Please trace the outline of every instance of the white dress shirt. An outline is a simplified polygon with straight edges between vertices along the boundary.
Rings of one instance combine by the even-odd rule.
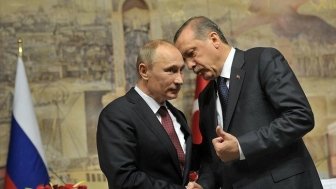
[[[234,55],[236,51],[236,49],[235,48],[231,48],[231,49],[228,56],[225,61],[220,76],[225,78],[227,79],[226,82],[227,87],[229,88],[230,77],[232,64],[233,62]],[[223,119],[221,103],[220,103],[218,91],[217,92],[216,104],[217,116],[217,122],[219,126],[223,128],[224,122],[223,124]],[[245,157],[242,151],[239,142],[238,144],[240,155],[240,160],[244,160],[245,158]]]
[[[139,87],[135,86],[134,88],[137,93],[141,96],[153,112],[157,117],[160,122],[161,122],[161,116],[157,113],[161,105],[154,100],[154,99],[143,92]],[[174,128],[175,131],[177,135],[182,148],[185,154],[186,150],[186,145],[184,137],[184,133],[182,132],[180,123],[178,122],[176,118],[171,112],[165,103],[164,105],[167,109],[170,116],[173,122]]]

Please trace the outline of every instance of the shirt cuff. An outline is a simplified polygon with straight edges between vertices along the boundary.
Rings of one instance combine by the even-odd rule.
[[[239,152],[240,156],[240,160],[245,160],[246,159],[244,154],[239,143],[238,144]]]

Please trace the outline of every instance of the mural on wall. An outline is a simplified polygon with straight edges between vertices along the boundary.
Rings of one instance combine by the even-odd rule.
[[[126,86],[126,92],[135,85],[137,78],[136,67],[134,63],[136,62],[137,56],[139,49],[145,42],[149,40],[149,14],[148,8],[144,1],[140,0],[126,0],[123,6],[123,22],[125,45],[125,54],[127,55],[125,58],[125,64]]]
[[[336,33],[336,27],[332,26],[321,17],[310,14],[301,14],[298,10],[302,5],[308,2],[307,0],[286,0],[282,1],[270,0],[250,0],[248,11],[252,13],[249,17],[245,18],[240,22],[238,24],[232,32],[232,36],[237,36],[250,29],[261,26],[269,24],[271,26],[272,30],[277,36],[286,38],[291,39],[299,38],[301,35],[305,39],[312,42],[332,44],[336,43],[336,35],[332,35]]]
[[[248,8],[250,15],[240,20],[236,26],[233,26],[232,32],[230,33],[232,37],[236,38],[248,31],[258,27],[260,28],[264,26],[270,27],[275,36],[280,38],[284,38],[293,42],[303,41],[309,44],[322,48],[329,45],[334,46],[336,43],[336,26],[331,25],[330,23],[320,16],[309,13],[300,13],[299,9],[306,4],[313,3],[313,1],[303,0],[286,0],[282,1],[270,0],[250,0]],[[335,57],[331,55],[331,57],[329,51],[325,56],[320,52],[317,53],[322,55],[322,60],[316,60],[310,54],[298,61],[296,66],[298,74],[301,76],[336,76],[336,68],[334,63]],[[318,3],[317,1],[315,6],[323,6],[318,4],[326,3],[326,1],[322,1]],[[311,64],[312,64],[323,64],[313,68]],[[300,52],[301,55],[306,53]]]
[[[4,169],[6,164],[14,83],[17,55],[17,38],[22,37],[24,50],[23,58],[29,80],[50,174],[54,182],[75,182],[86,179],[90,188],[107,188],[106,180],[99,168],[95,139],[97,119],[101,109],[112,100],[122,95],[135,84],[137,77],[135,70],[136,55],[139,47],[151,38],[160,38],[171,40],[177,28],[189,17],[199,15],[208,16],[219,24],[232,45],[243,50],[256,46],[271,46],[277,48],[283,53],[298,77],[314,111],[316,124],[315,129],[304,138],[322,178],[336,177],[336,152],[334,143],[336,134],[335,128],[336,116],[336,0],[285,0],[281,1],[271,0],[214,0],[200,1],[188,0],[182,1],[160,0],[97,0],[93,1],[71,0],[62,0],[52,1],[34,0],[27,2],[16,0],[8,1],[0,0],[0,107],[0,169]],[[178,99],[173,101],[190,119],[195,83],[193,73],[186,71],[183,88]],[[0,177],[0,188],[3,181]]]
[[[95,95],[100,103],[101,93],[112,90],[114,82],[112,75],[114,71],[112,41],[112,28],[110,18],[110,1],[101,1],[97,4],[93,2],[65,1],[60,0],[52,3],[46,3],[42,1],[33,1],[28,4],[19,1],[10,3],[1,1],[1,8],[7,8],[1,11],[0,24],[0,38],[1,42],[0,49],[0,72],[1,92],[0,101],[2,105],[0,118],[1,134],[1,146],[8,146],[8,136],[10,129],[11,108],[16,66],[17,52],[16,42],[18,37],[23,38],[23,58],[29,80],[39,124],[42,135],[42,140],[48,163],[50,175],[56,182],[75,182],[79,180],[89,180],[85,174],[73,172],[83,168],[93,170],[93,175],[101,175],[100,182],[105,183],[97,163],[95,141],[95,131],[97,115],[102,107],[92,100]],[[0,151],[0,166],[5,167],[7,148],[2,147]],[[83,178],[69,174],[68,169],[73,174],[83,174]],[[90,117],[95,114],[94,118]]]

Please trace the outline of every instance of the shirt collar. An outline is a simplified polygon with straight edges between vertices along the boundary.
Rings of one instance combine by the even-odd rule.
[[[136,85],[134,88],[135,90],[144,100],[153,112],[156,114],[159,109],[161,105],[158,103],[151,97],[146,94]],[[164,103],[164,106],[166,106],[166,103]]]
[[[221,72],[220,76],[225,78],[230,79],[231,68],[232,66],[234,56],[236,49],[232,47],[224,63],[223,68]]]

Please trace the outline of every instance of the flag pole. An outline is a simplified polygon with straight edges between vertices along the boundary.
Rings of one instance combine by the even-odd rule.
[[[38,188],[38,186],[48,184],[50,180],[48,173],[47,166],[42,143],[37,119],[35,114],[34,107],[26,74],[24,64],[22,60],[23,48],[23,42],[21,38],[17,39],[18,47],[18,58],[15,79],[15,83],[13,99],[13,109],[8,152],[7,157],[6,172],[4,180],[4,189],[9,189]]]
[[[23,45],[23,40],[20,38],[19,37],[17,41],[18,45],[18,55],[21,59],[22,58],[23,52],[23,47],[22,49]]]

